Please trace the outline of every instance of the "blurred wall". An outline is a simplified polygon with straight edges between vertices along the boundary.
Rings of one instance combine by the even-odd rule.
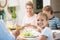
[[[50,1],[52,0],[43,0],[43,7],[47,5],[51,5]]]
[[[60,0],[51,0],[51,5],[53,9],[56,16],[60,18]]]

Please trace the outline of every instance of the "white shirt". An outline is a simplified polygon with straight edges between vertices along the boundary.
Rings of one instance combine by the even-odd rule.
[[[42,31],[40,36],[40,38],[42,34],[43,35],[47,37],[47,39],[45,40],[53,40],[53,34],[50,28],[46,27],[42,30]]]
[[[36,23],[36,19],[37,15],[35,14],[31,17],[26,16],[28,15],[24,16],[22,24],[23,27],[26,23],[27,24],[35,25]]]

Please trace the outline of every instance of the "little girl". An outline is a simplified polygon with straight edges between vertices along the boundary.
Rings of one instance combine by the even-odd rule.
[[[41,13],[38,14],[37,19],[37,24],[39,31],[41,34],[40,36],[39,34],[39,40],[53,40],[53,35],[51,30],[48,26],[48,19],[47,15],[41,12]]]

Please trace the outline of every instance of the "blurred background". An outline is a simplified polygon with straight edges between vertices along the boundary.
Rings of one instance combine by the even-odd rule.
[[[24,16],[26,12],[25,13],[26,9],[25,11],[25,5],[27,1],[32,1],[34,5],[34,10],[33,10],[36,14],[40,12],[43,7],[47,5],[51,5],[51,6],[53,9],[55,15],[60,18],[60,0],[0,0],[0,19],[6,21],[4,22],[8,21],[13,21],[15,23],[16,22],[20,24],[21,26],[22,22],[22,19]],[[7,22],[7,23],[8,23],[9,22]],[[10,22],[10,23],[11,23],[12,22]]]

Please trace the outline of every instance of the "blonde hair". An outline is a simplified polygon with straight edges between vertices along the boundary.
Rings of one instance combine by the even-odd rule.
[[[33,9],[33,3],[30,1],[29,0],[26,4],[27,7],[27,5],[32,7]]]
[[[37,15],[42,16],[47,20],[48,20],[48,18],[46,14],[42,12],[41,12]]]

